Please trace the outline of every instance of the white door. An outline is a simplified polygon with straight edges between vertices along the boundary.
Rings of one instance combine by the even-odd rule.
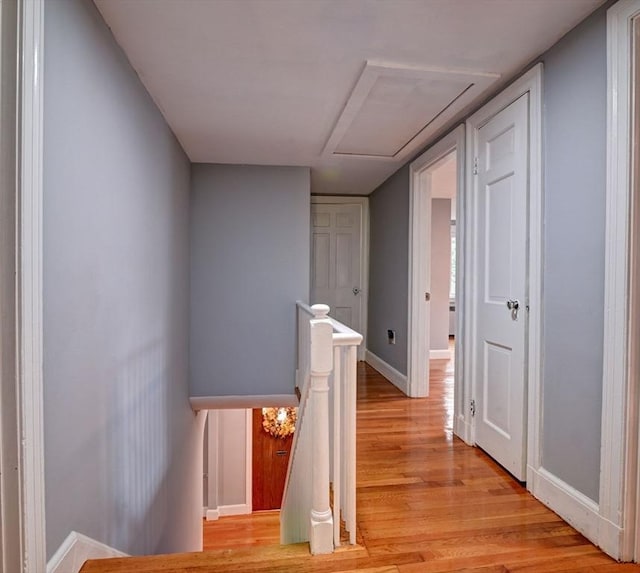
[[[331,316],[358,332],[362,332],[361,253],[362,207],[357,204],[312,204],[311,273],[311,304],[324,303],[331,307]]]
[[[528,148],[528,94],[525,94],[476,130],[474,140],[477,171],[474,188],[476,207],[475,258],[476,278],[476,316],[474,346],[476,360],[475,381],[475,442],[521,481],[526,478],[526,441],[525,391],[526,385],[525,350],[527,327],[527,278]]]

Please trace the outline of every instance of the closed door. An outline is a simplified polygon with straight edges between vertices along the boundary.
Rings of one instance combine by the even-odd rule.
[[[526,380],[525,347],[527,328],[527,236],[528,186],[528,94],[525,94],[491,119],[474,134],[477,171],[474,188],[476,205],[476,325],[474,341],[476,362],[475,382],[475,429],[476,443],[521,481],[526,476],[526,433],[525,398]]]
[[[331,316],[355,330],[361,332],[362,301],[361,290],[361,240],[362,218],[360,205],[344,204],[312,204],[311,273],[311,304],[322,303],[331,306]]]
[[[283,495],[292,443],[293,435],[282,438],[273,436],[264,430],[263,423],[263,414],[262,409],[253,409],[252,454],[252,511],[280,509]]]

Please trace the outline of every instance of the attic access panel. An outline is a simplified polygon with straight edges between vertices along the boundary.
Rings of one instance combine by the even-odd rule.
[[[500,74],[456,70],[420,68],[391,64],[367,63],[342,111],[324,148],[324,155],[365,157],[375,159],[400,160],[419,147],[434,133],[498,78]]]

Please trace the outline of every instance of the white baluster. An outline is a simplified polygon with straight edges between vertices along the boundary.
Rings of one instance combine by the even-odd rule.
[[[310,518],[310,548],[312,554],[333,553],[333,522],[329,499],[329,412],[328,395],[329,389],[328,380],[333,364],[333,327],[328,317],[329,307],[325,305],[315,305],[311,307],[315,315],[311,322],[311,399],[313,403],[313,437],[312,506]]]
[[[342,481],[341,476],[342,464],[341,453],[342,455],[343,430],[341,426],[342,421],[341,404],[342,387],[341,366],[341,360],[342,348],[335,345],[334,350],[333,381],[333,396],[334,398],[333,407],[333,502],[334,536],[334,544],[336,547],[340,546],[340,512],[342,505],[341,497]]]
[[[357,379],[357,346],[350,346],[346,348],[347,354],[347,371],[343,383],[346,389],[344,407],[348,421],[344,425],[349,429],[345,437],[347,442],[345,457],[347,461],[347,477],[345,481],[344,488],[348,495],[348,502],[345,519],[351,544],[356,544],[356,425]]]

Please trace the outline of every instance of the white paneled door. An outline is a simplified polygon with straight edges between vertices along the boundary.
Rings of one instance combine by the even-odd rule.
[[[474,132],[476,231],[475,236],[476,299],[475,346],[475,442],[521,481],[526,474],[526,361],[525,349],[527,330],[527,231],[528,209],[528,94],[524,94]]]
[[[312,204],[311,271],[311,304],[320,303],[328,304],[331,309],[331,316],[358,332],[362,332],[362,294],[361,273],[362,241],[362,206],[357,204]]]

